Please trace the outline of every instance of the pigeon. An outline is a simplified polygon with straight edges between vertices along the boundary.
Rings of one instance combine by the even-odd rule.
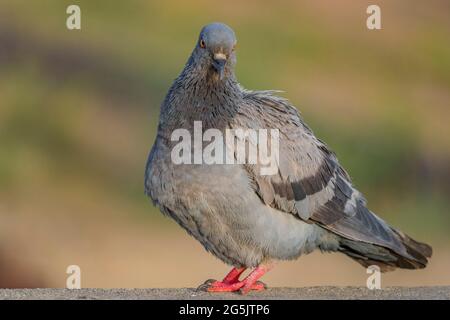
[[[432,254],[432,247],[417,241],[387,223],[368,209],[366,199],[354,186],[349,175],[339,163],[335,153],[323,142],[317,138],[304,121],[298,110],[286,99],[277,95],[278,91],[254,91],[245,89],[238,83],[234,70],[236,62],[236,35],[230,27],[222,23],[211,23],[202,28],[194,49],[181,73],[174,81],[161,105],[159,122],[155,141],[149,154],[145,170],[145,192],[164,215],[172,218],[211,253],[233,268],[222,281],[209,280],[199,287],[209,292],[236,292],[244,294],[252,290],[261,291],[267,286],[258,280],[279,261],[292,260],[318,249],[323,252],[341,252],[365,267],[376,265],[384,272],[397,268],[414,269],[424,268]],[[181,163],[174,161],[173,152],[180,140],[174,139],[174,131],[194,135],[196,123],[201,123],[203,130],[212,129],[226,136],[226,130],[249,129],[255,130],[269,129],[278,132],[278,156],[273,174],[263,174],[263,161],[227,163],[195,161],[195,148],[183,149],[181,153],[186,161]],[[243,277],[243,272],[251,268],[249,275]],[[207,142],[201,141],[200,149]]]

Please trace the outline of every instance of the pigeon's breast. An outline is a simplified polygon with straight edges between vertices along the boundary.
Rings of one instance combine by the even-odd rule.
[[[171,217],[190,234],[194,237],[209,251],[226,263],[237,266],[255,266],[268,259],[292,259],[315,249],[319,244],[323,229],[312,224],[308,224],[289,214],[278,211],[262,203],[260,199],[254,191],[246,172],[240,165],[207,165],[181,164],[175,166],[166,155],[156,153],[150,156],[146,179],[150,195],[162,212]]]

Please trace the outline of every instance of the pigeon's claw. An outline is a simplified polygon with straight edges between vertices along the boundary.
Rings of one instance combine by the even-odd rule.
[[[231,285],[238,283],[240,275],[247,269],[245,268],[233,268],[224,278],[222,281],[218,281],[213,279],[210,279],[206,281],[196,289],[199,291],[207,291],[212,292],[212,287],[219,287],[221,288],[230,287],[228,291],[235,291],[239,290],[240,286],[235,286],[238,287],[234,290],[231,290]]]
[[[257,281],[260,277],[266,273],[271,267],[271,265],[266,265],[262,266],[259,266],[252,271],[246,278],[239,282],[239,277],[245,270],[245,268],[233,268],[229,273],[222,281],[218,281],[211,279],[208,280],[197,288],[197,290],[205,291],[210,292],[235,292],[239,291],[241,294],[245,294],[251,291],[261,291],[266,289],[267,287],[263,282]]]
[[[221,281],[216,281],[203,284],[205,286],[203,290],[210,292],[240,292],[242,295],[252,290],[257,291],[261,291],[266,289],[266,285],[262,282],[258,281],[252,284],[247,283],[244,279],[244,281],[240,281],[233,283],[228,283]]]
[[[211,283],[209,287],[205,290],[208,292],[233,292],[237,291],[242,287],[244,286],[244,283],[242,282],[229,283],[221,281],[216,281],[212,283]]]
[[[218,282],[217,280],[213,279],[209,279],[204,282],[204,283],[197,287],[196,291],[208,291],[208,289],[213,283]]]
[[[264,282],[260,281],[256,281],[255,283],[251,284],[246,284],[242,287],[239,289],[239,293],[243,295],[247,294],[250,291],[263,291],[267,289],[267,285]]]

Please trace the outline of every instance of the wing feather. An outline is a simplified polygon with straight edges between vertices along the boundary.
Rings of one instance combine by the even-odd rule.
[[[281,211],[298,216],[302,220],[318,224],[329,230],[346,238],[376,244],[390,248],[401,254],[406,254],[405,249],[391,228],[382,220],[366,208],[366,202],[363,196],[353,186],[349,176],[339,163],[335,155],[323,142],[316,138],[311,130],[306,126],[296,108],[291,105],[287,100],[274,96],[272,92],[264,91],[247,91],[242,109],[232,126],[243,128],[270,128],[279,129],[280,133],[278,173],[270,176],[264,176],[260,174],[260,165],[244,165],[253,184],[255,191],[265,204]],[[264,113],[264,117],[256,116]]]

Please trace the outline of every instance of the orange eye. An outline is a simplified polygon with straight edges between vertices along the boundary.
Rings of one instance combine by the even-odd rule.
[[[205,48],[206,46],[206,44],[204,40],[202,40],[204,39],[200,40],[200,44],[199,44],[201,48]]]

